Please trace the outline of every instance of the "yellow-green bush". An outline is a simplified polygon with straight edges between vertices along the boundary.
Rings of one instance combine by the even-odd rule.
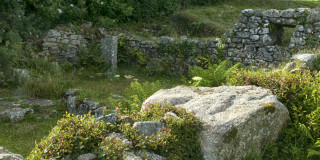
[[[128,123],[121,123],[118,121],[115,125],[111,125],[110,123],[98,122],[90,114],[81,116],[77,116],[66,114],[64,118],[58,121],[57,126],[53,128],[49,135],[41,140],[34,148],[26,159],[29,160],[34,160],[56,158],[60,158],[68,156],[75,158],[81,154],[88,153],[94,153],[98,155],[99,159],[122,159],[124,150],[138,150],[145,149],[166,157],[170,160],[185,159],[202,159],[202,153],[200,147],[200,143],[198,140],[198,134],[200,127],[199,120],[194,117],[192,113],[188,113],[185,109],[181,109],[163,104],[164,105],[155,105],[143,112],[134,114],[129,116],[137,121],[160,121],[166,124],[167,128],[162,130],[160,134],[147,137],[142,137],[137,134],[132,124]],[[106,134],[111,132],[119,132],[124,134],[132,143],[132,145],[123,146],[121,140],[110,137],[105,138]],[[163,117],[168,112],[175,112],[181,119],[175,119],[171,118],[164,120]]]
[[[320,137],[319,128],[320,130],[319,120],[320,114],[319,110],[320,92],[320,75],[318,72],[304,71],[293,74],[286,72],[274,72],[254,71],[250,71],[243,69],[235,69],[228,78],[228,85],[254,85],[270,89],[277,97],[289,110],[291,120],[288,127],[284,131],[275,145],[268,150],[263,156],[267,158],[276,157],[280,159],[307,159],[308,148],[312,147],[316,139]],[[309,157],[309,159],[315,158],[317,157]]]
[[[64,118],[63,118],[57,122],[57,126],[53,128],[49,135],[40,141],[31,152],[31,154],[25,159],[30,160],[46,159],[53,158],[60,158],[69,155],[75,156],[81,154],[92,152],[96,153],[98,152],[97,148],[104,138],[105,134],[111,132],[115,130],[115,126],[101,122],[98,122],[93,119],[96,117],[89,115],[91,114],[80,116],[74,116],[67,113]]]

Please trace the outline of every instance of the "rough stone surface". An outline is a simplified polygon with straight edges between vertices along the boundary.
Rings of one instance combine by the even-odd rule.
[[[78,90],[69,90],[64,93],[64,97],[66,97],[66,105],[68,109],[69,113],[76,115],[81,115],[89,113],[89,111],[91,111],[91,115],[93,115],[96,117],[103,115],[103,111],[101,108],[99,103],[90,101],[87,99],[81,100],[77,100],[77,98]]]
[[[127,137],[120,133],[116,133],[115,132],[107,134],[105,138],[113,138],[120,139],[122,142],[122,146],[126,147],[131,146],[132,146],[132,142],[127,139]]]
[[[53,56],[59,60],[60,61],[64,61],[66,60],[71,63],[77,63],[78,60],[76,55],[80,52],[80,49],[83,45],[85,48],[88,44],[88,41],[85,39],[83,35],[79,35],[75,33],[76,32],[70,30],[56,29],[51,29],[51,31],[50,29],[45,37],[44,37],[42,46],[43,50],[43,56],[47,57],[49,56]]]
[[[296,48],[301,49],[307,46],[315,46],[319,45],[320,34],[315,34],[320,32],[319,21],[320,23],[320,13],[317,9],[299,8],[297,9],[278,10],[272,9],[266,11],[247,9],[243,10],[239,18],[239,23],[237,23],[232,31],[228,30],[226,34],[231,38],[231,42],[226,42],[227,45],[225,53],[226,59],[238,62],[242,62],[245,66],[252,65],[257,65],[260,67],[272,67],[278,65],[282,62],[290,60],[292,49]],[[296,29],[290,40],[289,46],[283,46],[282,42],[284,33],[283,27],[291,27]],[[251,46],[255,49],[248,50],[247,46]],[[273,50],[269,50],[271,46]],[[307,20],[301,20],[305,18]]]
[[[163,160],[167,159],[157,154],[143,150],[136,152],[136,156],[137,155],[143,158],[143,159],[150,160]]]
[[[13,77],[17,79],[19,83],[22,83],[24,80],[29,79],[30,79],[30,75],[28,70],[24,69],[13,69]]]
[[[263,146],[269,142],[277,139],[279,133],[285,126],[289,118],[289,113],[285,106],[279,102],[275,96],[269,90],[254,86],[223,86],[214,88],[204,87],[193,87],[179,86],[175,88],[166,90],[160,90],[146,100],[143,105],[142,111],[152,103],[162,103],[166,101],[169,105],[185,108],[189,111],[193,111],[196,117],[201,121],[203,129],[200,132],[201,149],[204,154],[204,159],[208,160],[217,159],[242,159],[253,146],[258,151],[263,151]]]
[[[16,108],[12,108],[6,109],[2,111],[0,111],[0,118],[2,118],[9,117],[11,122],[16,122],[23,119],[26,114],[32,114],[34,113],[33,109],[29,108],[22,108],[14,107]]]
[[[0,160],[24,160],[24,159],[21,155],[12,153],[10,152],[5,148],[0,146]]]
[[[30,105],[36,105],[41,107],[45,107],[54,106],[55,104],[56,103],[51,100],[47,99],[25,99],[20,103]]]
[[[164,115],[163,119],[165,119],[165,120],[169,118],[178,119],[182,119],[176,115],[176,114],[172,112],[168,112]]]
[[[106,68],[110,68],[113,69],[117,68],[117,64],[118,48],[118,37],[116,36],[106,36],[105,38],[101,39],[101,43],[100,41],[102,53],[104,55],[106,66]]]
[[[118,120],[119,118],[115,113],[111,113],[111,114],[104,116],[98,117],[97,120],[101,120],[107,123],[115,124]]]
[[[78,157],[77,160],[96,160],[97,159],[97,155],[92,153],[86,153],[88,154],[83,154]]]
[[[164,127],[165,129],[165,124],[160,122],[146,121],[142,122],[136,122],[132,125],[135,127],[136,127],[137,134],[141,136],[146,136],[157,135],[158,131],[159,133]]]
[[[123,159],[126,160],[144,160],[142,158],[138,156],[132,151],[125,151],[123,155]]]
[[[296,61],[300,66],[305,66],[309,69],[313,70],[315,67],[315,63],[317,59],[318,55],[317,57],[317,54],[297,54],[299,55],[294,55],[292,58],[292,60]]]

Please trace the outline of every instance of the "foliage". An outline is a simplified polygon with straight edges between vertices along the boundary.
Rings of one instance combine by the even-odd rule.
[[[224,61],[219,64],[209,64],[207,69],[204,69],[200,67],[196,66],[190,69],[189,76],[192,77],[201,77],[201,80],[194,80],[197,85],[195,86],[208,86],[215,87],[227,82],[227,77],[229,77],[231,75],[232,71],[238,68],[240,64],[232,65],[231,62],[227,61]]]
[[[102,69],[106,68],[104,60],[105,58],[101,52],[100,45],[97,45],[99,44],[95,42],[91,42],[89,46],[87,48],[83,47],[81,47],[80,53],[77,55],[78,59],[78,64],[77,62],[78,67],[91,68]]]
[[[104,139],[103,139],[100,145],[102,151],[101,151],[99,156],[100,158],[113,159],[121,159],[123,156],[124,151],[127,149],[132,148],[132,146],[128,146],[124,145],[123,144],[121,139],[119,139],[112,137],[108,137]]]
[[[154,105],[149,108],[145,112],[137,113],[133,115],[128,115],[139,121],[161,121],[165,123],[167,127],[163,129],[159,135],[155,135],[148,137],[142,137],[137,134],[134,127],[129,123],[120,123],[120,121],[115,125],[94,120],[94,117],[89,114],[80,116],[76,116],[67,114],[62,119],[58,121],[57,126],[53,128],[49,135],[41,140],[34,148],[26,159],[31,160],[57,158],[61,158],[70,155],[74,158],[85,153],[97,153],[101,159],[122,159],[123,152],[128,149],[140,150],[145,149],[153,151],[170,159],[202,159],[202,154],[200,148],[200,144],[197,137],[200,126],[199,120],[194,117],[192,113],[188,113],[185,109],[181,109],[163,104],[164,105]],[[104,137],[107,133],[116,132],[115,131],[122,132],[134,145],[123,145],[121,140],[109,137],[105,138]],[[161,118],[168,112],[172,112],[181,118],[178,119],[171,118],[165,119]]]
[[[138,121],[158,121],[166,123],[167,128],[161,131],[158,135],[153,136],[145,138],[141,137],[135,133],[135,128],[129,125],[128,123],[123,125],[121,128],[124,134],[132,140],[134,146],[141,148],[146,148],[155,152],[170,159],[202,159],[202,153],[200,149],[200,143],[197,136],[200,129],[200,124],[199,120],[194,117],[192,113],[189,113],[184,109],[174,107],[163,104],[153,104],[143,112],[136,113],[131,116]],[[179,118],[177,119],[173,118],[163,119],[164,115],[168,112],[172,112],[176,114]]]
[[[161,73],[169,75],[178,75],[187,74],[189,66],[193,64],[186,63],[188,59],[191,58],[195,57],[196,51],[196,46],[194,42],[186,41],[176,41],[166,44],[161,44],[156,48],[158,55],[159,53],[158,63],[154,63],[155,66],[149,68],[148,72],[152,73],[154,72]],[[154,68],[158,68],[155,71]],[[152,64],[152,62],[149,63]],[[161,68],[163,69],[158,69]]]
[[[286,72],[273,72],[253,71],[249,71],[242,69],[235,69],[228,79],[228,85],[255,85],[270,89],[288,109],[290,114],[291,120],[288,127],[278,141],[274,148],[281,148],[274,154],[284,159],[289,157],[293,159],[300,159],[307,156],[307,148],[312,147],[311,144],[314,143],[314,139],[320,138],[318,119],[319,115],[318,107],[319,108],[320,93],[319,89],[320,81],[320,74],[316,72],[306,71],[300,72],[295,74],[291,74]]]
[[[146,56],[142,52],[137,50],[138,49],[128,49],[127,45],[128,41],[127,41],[126,37],[121,36],[119,39],[118,45],[119,45],[118,63],[119,66],[128,66],[145,67],[147,63],[147,61],[148,61]]]
[[[80,116],[74,116],[66,113],[65,117],[58,121],[56,125],[52,130],[48,136],[42,139],[40,143],[36,144],[35,148],[31,152],[31,154],[25,159],[29,160],[33,160],[53,158],[60,158],[69,154],[76,155],[82,154],[90,152],[95,151],[97,152],[97,148],[102,141],[105,134],[115,130],[115,126],[102,122],[98,122],[94,120],[94,116],[89,115],[91,114]]]
[[[137,112],[139,112],[141,108],[141,106],[144,100],[153,94],[157,91],[163,88],[163,84],[159,81],[153,82],[148,82],[140,83],[137,81],[130,83],[130,87],[125,89],[125,94],[126,98],[121,100],[120,102],[119,102],[115,100],[110,97],[108,98],[110,103],[113,105],[111,106],[120,106],[120,111],[122,112],[126,111],[130,113]]]

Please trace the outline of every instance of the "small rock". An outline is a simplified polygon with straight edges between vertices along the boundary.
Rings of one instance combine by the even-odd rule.
[[[296,62],[291,62],[287,64],[286,65],[283,69],[284,70],[291,70],[295,68],[296,66]]]
[[[29,108],[10,108],[0,112],[0,117],[4,118],[5,117],[9,117],[11,122],[16,122],[23,119],[26,113],[27,114],[32,114],[34,113],[33,109]]]
[[[136,155],[135,154],[133,151],[125,151],[123,155],[123,159],[126,160],[144,160],[142,158]]]
[[[113,138],[120,139],[122,142],[122,146],[125,147],[132,146],[132,142],[127,139],[127,137],[120,133],[116,133],[115,132],[107,134],[105,138]]]
[[[20,154],[15,154],[10,152],[5,148],[0,146],[0,160],[24,160],[23,156],[19,155]]]
[[[25,69],[13,69],[13,77],[17,78],[19,83],[21,83],[26,79],[30,79],[29,71]]]
[[[161,36],[158,42],[160,44],[167,44],[175,41],[174,40],[174,39],[170,37],[166,36]]]
[[[120,122],[123,123],[130,123],[132,125],[135,121],[129,116],[121,116],[120,118]]]
[[[88,154],[83,154],[78,157],[77,160],[95,160],[97,157],[97,155],[92,153],[86,153]]]
[[[102,116],[95,119],[100,120],[101,120],[105,122],[105,123],[109,123],[114,124],[118,121],[119,118],[118,117],[115,113],[110,114],[105,116]]]
[[[58,114],[58,111],[57,110],[53,110],[52,113],[53,114]]]
[[[20,103],[30,105],[36,105],[41,107],[45,107],[54,106],[55,104],[56,103],[51,100],[47,99],[25,99]]]
[[[143,150],[141,151],[139,151],[135,154],[137,155],[143,158],[143,159],[150,160],[165,160],[166,158],[154,153]]]
[[[303,63],[311,70],[313,70],[315,66],[315,62],[316,62],[318,56],[316,55],[318,54],[297,54],[299,55],[294,55],[292,58],[292,60],[297,61],[299,63]]]
[[[71,89],[69,90],[68,90],[63,94],[65,98],[66,97],[71,96],[75,96],[79,94],[79,89]]]
[[[178,119],[182,119],[176,115],[176,114],[172,112],[168,112],[164,115],[163,119],[165,119],[165,120],[169,118]]]
[[[136,122],[132,125],[135,127],[136,127],[137,134],[141,136],[146,136],[157,135],[159,131],[160,132],[164,127],[165,129],[165,124],[160,122],[146,121],[142,122]]]

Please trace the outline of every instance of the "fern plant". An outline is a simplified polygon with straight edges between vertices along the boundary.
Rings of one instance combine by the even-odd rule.
[[[227,61],[224,61],[219,64],[209,64],[207,69],[204,69],[200,67],[196,66],[190,69],[189,75],[192,77],[200,77],[203,79],[202,80],[197,82],[197,86],[205,86],[212,87],[219,86],[224,83],[226,83],[227,78],[234,69],[239,67],[241,65],[239,64],[232,65],[232,63],[226,60]]]

